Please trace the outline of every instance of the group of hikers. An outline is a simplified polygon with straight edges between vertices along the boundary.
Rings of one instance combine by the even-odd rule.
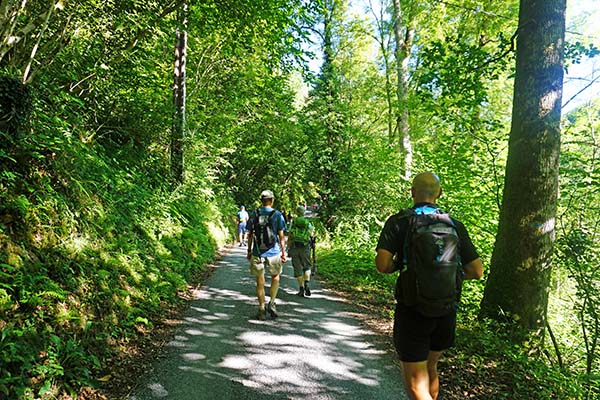
[[[236,216],[238,241],[240,246],[247,246],[247,258],[250,262],[250,273],[256,277],[256,289],[259,305],[257,319],[264,321],[267,311],[272,318],[278,318],[276,302],[283,265],[287,260],[288,254],[292,261],[294,275],[297,279],[299,288],[297,294],[301,297],[311,297],[310,282],[313,265],[310,255],[311,246],[314,250],[315,239],[313,226],[309,219],[305,217],[306,207],[302,205],[297,206],[295,217],[288,216],[272,207],[275,199],[273,192],[269,190],[263,190],[260,196],[261,206],[250,215],[242,205]],[[265,295],[265,270],[271,275],[270,296],[270,301],[266,304]]]
[[[437,365],[444,351],[454,346],[457,308],[463,280],[481,279],[483,272],[482,262],[463,224],[439,208],[436,203],[442,192],[439,177],[430,171],[415,175],[411,186],[412,206],[389,217],[385,223],[376,246],[375,267],[381,273],[389,274],[398,272],[395,294],[396,305],[393,328],[393,342],[402,364],[402,376],[405,390],[411,400],[437,400],[440,388]],[[310,283],[311,262],[309,253],[314,231],[312,224],[305,217],[305,206],[299,206],[289,228],[286,244],[286,222],[282,213],[273,208],[274,196],[272,191],[266,190],[260,194],[261,205],[251,217],[241,206],[237,216],[239,246],[248,246],[247,257],[250,262],[250,273],[256,277],[256,290],[259,306],[257,318],[263,320],[267,312],[275,319],[278,315],[275,304],[283,265],[290,255],[299,287],[298,296],[310,296]],[[265,305],[265,270],[271,274],[270,301]]]

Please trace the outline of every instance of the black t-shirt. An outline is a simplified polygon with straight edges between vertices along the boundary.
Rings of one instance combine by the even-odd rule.
[[[406,236],[408,225],[408,218],[402,216],[406,214],[401,212],[388,218],[380,235],[376,249],[384,249],[395,255],[395,260],[403,260],[403,256],[404,241]],[[452,220],[455,224],[456,229],[459,239],[460,246],[459,251],[462,264],[465,265],[480,257],[479,256],[472,242],[464,225],[453,217]],[[426,205],[438,208],[434,205],[425,203],[421,203],[413,206],[413,209]]]

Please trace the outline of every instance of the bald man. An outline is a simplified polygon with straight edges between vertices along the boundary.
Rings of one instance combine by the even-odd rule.
[[[401,283],[399,275],[396,286],[396,298],[397,302],[394,321],[394,343],[403,367],[403,382],[409,398],[413,400],[436,400],[439,392],[439,379],[437,369],[437,364],[443,352],[454,344],[456,323],[456,309],[441,317],[431,318],[420,313],[412,307],[405,305],[401,293]],[[404,260],[404,242],[407,234],[409,219],[405,210],[390,217],[385,224],[377,244],[375,262],[378,271],[382,273],[393,273],[403,266],[393,260]],[[411,189],[413,201],[412,209],[427,213],[437,212],[436,200],[443,194],[438,176],[430,172],[423,172],[414,177]],[[462,279],[480,279],[483,274],[483,266],[478,254],[463,224],[452,218],[459,238],[459,252],[464,274]]]

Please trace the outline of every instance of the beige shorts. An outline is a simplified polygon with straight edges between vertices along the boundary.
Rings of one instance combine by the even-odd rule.
[[[258,257],[253,255],[250,260],[250,273],[255,276],[259,276],[264,274],[266,268],[271,276],[280,275],[282,272],[283,267],[280,255],[275,256],[271,257]]]

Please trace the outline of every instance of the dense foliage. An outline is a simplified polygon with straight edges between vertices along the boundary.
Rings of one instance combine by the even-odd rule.
[[[233,4],[228,15],[216,17],[220,4],[206,2],[191,8],[190,57],[194,73],[190,83],[187,183],[175,187],[169,178],[168,147],[172,116],[171,95],[174,14],[183,2],[79,2],[75,4],[9,1],[2,11],[2,40],[0,93],[2,130],[0,145],[0,246],[3,252],[0,261],[0,398],[52,398],[62,393],[77,393],[82,386],[98,386],[101,377],[110,382],[110,361],[127,349],[127,342],[151,330],[166,309],[174,307],[191,282],[207,270],[205,266],[228,239],[234,199],[216,179],[233,162],[225,160],[234,143],[220,139],[234,137],[250,101],[260,106],[259,92],[266,98],[285,92],[283,74],[289,62],[277,62],[294,51],[294,43],[286,40],[292,29],[290,21],[298,15],[296,3],[285,2]],[[269,106],[274,114],[285,109],[285,95],[282,103]],[[267,114],[263,108],[249,112],[251,117]],[[240,98],[239,103],[227,102],[227,98]],[[283,71],[278,74],[271,71],[279,65]]]
[[[406,68],[407,93],[401,102],[391,95],[396,77],[391,2],[383,1],[364,12],[341,0],[303,1],[261,0],[189,2],[187,102],[183,185],[169,178],[169,149],[173,112],[171,96],[175,18],[185,1],[7,1],[0,12],[0,348],[0,397],[29,399],[73,396],[85,386],[110,385],[110,361],[126,351],[128,343],[153,331],[163,311],[179,303],[188,284],[199,278],[219,247],[232,238],[232,216],[240,203],[254,208],[258,193],[265,188],[275,191],[278,208],[292,209],[297,204],[318,202],[319,276],[386,320],[392,318],[394,275],[379,275],[372,264],[375,244],[386,217],[411,204],[409,183],[403,173],[407,161],[390,123],[399,110],[407,110],[413,154],[412,171],[433,170],[441,176],[444,192],[439,205],[465,223],[487,267],[494,246],[507,151],[518,2],[403,2],[402,32],[415,34]],[[593,102],[565,115],[562,147],[560,199],[555,264],[544,357],[532,357],[527,346],[512,343],[512,325],[476,319],[485,282],[469,282],[464,289],[458,344],[441,367],[446,398],[489,398],[576,399],[600,397],[598,289],[599,221],[598,127],[600,104]],[[579,37],[566,47],[570,64],[597,54],[595,47]],[[308,69],[309,50],[323,55],[318,73]]]

